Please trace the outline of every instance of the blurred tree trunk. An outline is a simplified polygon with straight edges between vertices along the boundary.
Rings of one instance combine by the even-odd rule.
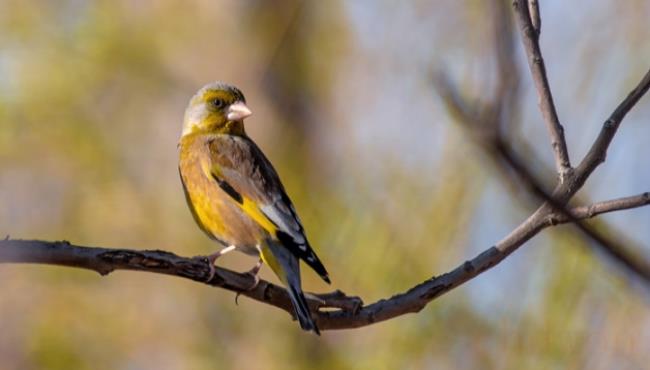
[[[334,86],[332,75],[337,69],[337,62],[340,58],[347,36],[345,29],[343,12],[338,2],[328,2],[324,5],[318,2],[295,0],[264,1],[253,0],[248,3],[250,27],[260,45],[266,49],[265,53],[268,57],[266,69],[263,73],[262,87],[273,105],[279,119],[277,132],[289,145],[283,146],[284,155],[289,155],[297,160],[291,165],[297,170],[307,170],[311,168],[318,168],[325,157],[320,148],[319,131],[327,129],[329,100],[330,92]],[[340,19],[337,24],[332,25],[332,19]]]

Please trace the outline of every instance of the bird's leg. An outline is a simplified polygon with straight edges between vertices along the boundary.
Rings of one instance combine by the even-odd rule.
[[[220,257],[234,250],[235,250],[236,246],[232,245],[229,245],[229,246],[222,249],[217,252],[214,253],[207,256],[207,257],[210,262],[210,263],[214,265],[216,260]]]
[[[236,249],[236,246],[232,245],[229,245],[229,246],[222,249],[217,252],[214,253],[207,256],[207,258],[209,262],[210,267],[210,271],[208,281],[212,280],[212,279],[216,273],[215,263],[218,258]]]

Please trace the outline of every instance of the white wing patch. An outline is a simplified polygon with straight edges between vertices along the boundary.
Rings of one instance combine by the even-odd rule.
[[[304,236],[302,226],[300,222],[295,216],[295,214],[287,213],[283,212],[277,205],[278,201],[274,204],[267,204],[260,207],[261,211],[281,230],[290,235],[295,242],[303,252],[307,250],[305,237]]]

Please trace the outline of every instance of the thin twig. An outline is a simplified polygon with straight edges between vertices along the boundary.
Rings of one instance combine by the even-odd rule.
[[[538,38],[541,33],[541,18],[540,16],[538,0],[528,0],[528,8],[532,25],[535,31],[538,36]]]
[[[264,81],[268,79],[268,76],[273,75],[272,70],[280,55],[284,47],[287,43],[291,36],[295,33],[296,29],[299,25],[299,18],[303,11],[303,7],[305,4],[305,0],[299,0],[279,38],[278,42],[275,45],[266,64],[265,72],[262,75]]]
[[[650,192],[645,192],[640,194],[632,196],[614,199],[606,201],[594,203],[590,205],[571,208],[569,212],[573,219],[580,220],[589,219],[605,213],[635,208],[650,204]],[[553,224],[570,222],[570,217],[558,212],[549,216],[548,221]]]
[[[610,116],[604,123],[598,136],[592,145],[590,149],[576,169],[576,173],[575,186],[581,186],[596,168],[599,165],[605,161],[608,149],[623,119],[630,110],[650,88],[650,68],[638,84],[618,106]]]
[[[547,77],[545,65],[539,45],[539,34],[531,20],[528,3],[526,0],[515,0],[513,3],[516,17],[520,26],[523,42],[532,76],[535,84],[538,95],[538,103],[551,138],[551,143],[555,159],[556,168],[561,182],[563,182],[572,175],[572,170],[567,147],[564,135],[564,130],[559,120],[554,103]]]

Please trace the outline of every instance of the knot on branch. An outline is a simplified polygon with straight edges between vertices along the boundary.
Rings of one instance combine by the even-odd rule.
[[[428,301],[432,300],[441,294],[447,291],[451,288],[450,284],[439,283],[441,284],[436,284],[431,287],[432,288],[427,289],[424,293],[420,295],[420,298],[426,301]]]
[[[320,294],[308,294],[306,295],[309,300],[310,306],[314,306],[318,310],[325,308],[333,308],[348,312],[355,314],[363,307],[363,302],[361,298],[357,296],[347,296],[342,290],[336,290],[330,293]]]
[[[475,271],[475,267],[473,265],[471,261],[465,261],[463,265],[464,272],[471,273]]]
[[[116,250],[114,251],[109,251],[99,254],[98,257],[101,261],[112,264],[134,266],[151,269],[166,269],[170,267],[171,263],[163,259],[159,259],[154,257],[145,255],[139,252],[123,250]],[[167,254],[168,257],[174,254],[172,254],[167,252],[157,251],[155,252],[162,254]]]
[[[558,213],[554,212],[553,212],[546,217],[547,223],[547,225],[551,226],[555,226],[559,224],[560,222],[560,216]]]

